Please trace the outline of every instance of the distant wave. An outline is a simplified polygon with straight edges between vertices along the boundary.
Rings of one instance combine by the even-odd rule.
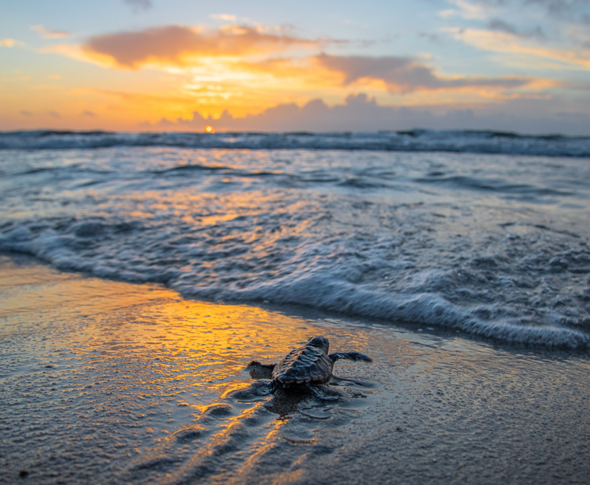
[[[282,133],[122,133],[98,131],[59,131],[40,130],[28,131],[0,132],[0,149],[91,149],[115,147],[153,147],[244,149],[304,149],[327,150],[372,150],[418,152],[431,151],[465,153],[524,155],[562,157],[590,157],[590,137],[569,137],[558,135],[533,136],[506,132],[461,130],[445,131],[430,130],[390,131],[371,133],[308,133],[304,132]]]

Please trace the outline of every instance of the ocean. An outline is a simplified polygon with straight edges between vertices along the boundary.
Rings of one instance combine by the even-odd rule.
[[[79,272],[99,278],[136,283],[161,283],[188,298],[213,302],[295,305],[353,317],[451,330],[504,343],[586,349],[590,342],[590,139],[475,131],[439,131],[415,130],[407,132],[318,134],[304,133],[226,133],[216,134],[72,132],[37,131],[0,133],[0,251],[31,254],[60,270]]]
[[[416,131],[398,133],[305,134],[243,134],[20,132],[0,133],[0,467],[0,482],[130,484],[270,484],[322,485],[368,483],[414,484],[587,483],[589,474],[590,326],[590,139],[553,136],[537,137],[491,132]],[[267,384],[253,381],[246,368],[253,359],[272,364],[317,334],[329,339],[331,352],[362,351],[373,362],[336,362],[331,384],[312,393],[271,392]]]

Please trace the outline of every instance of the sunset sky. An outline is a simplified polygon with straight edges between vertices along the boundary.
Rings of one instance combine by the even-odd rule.
[[[96,129],[126,131],[203,131],[209,124],[217,130],[285,131],[294,130],[325,131],[427,128],[450,129],[491,129],[529,133],[556,133],[590,135],[590,0],[461,0],[269,1],[105,0],[98,2],[24,0],[20,2],[0,0],[0,130],[33,129]]]

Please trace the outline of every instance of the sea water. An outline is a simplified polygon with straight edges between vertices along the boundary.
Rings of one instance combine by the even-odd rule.
[[[590,336],[590,138],[531,137],[489,132],[440,132],[416,130],[402,133],[314,134],[144,134],[52,132],[16,132],[0,134],[0,250],[31,254],[59,268],[122,281],[163,283],[186,297],[211,301],[293,304],[359,317],[453,329],[506,342],[573,348],[588,347]]]

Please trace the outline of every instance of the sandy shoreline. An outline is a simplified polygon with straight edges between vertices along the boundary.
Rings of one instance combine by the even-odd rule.
[[[57,272],[28,258],[4,255],[0,256],[0,422],[3,429],[0,444],[1,483],[15,483],[23,470],[31,483],[527,483],[586,483],[590,474],[589,452],[590,420],[586,407],[590,399],[589,354],[509,347],[424,328],[420,330],[330,316],[311,311],[289,312],[242,305],[226,305],[184,300],[177,293],[155,285],[134,285]],[[326,335],[334,351],[356,350],[373,356],[373,364],[338,363],[334,373],[373,382],[373,387],[339,386],[349,398],[333,405],[306,400],[295,402],[287,415],[280,416],[267,409],[270,397],[242,403],[227,394],[252,383],[244,367],[253,357],[274,361],[312,335]]]

